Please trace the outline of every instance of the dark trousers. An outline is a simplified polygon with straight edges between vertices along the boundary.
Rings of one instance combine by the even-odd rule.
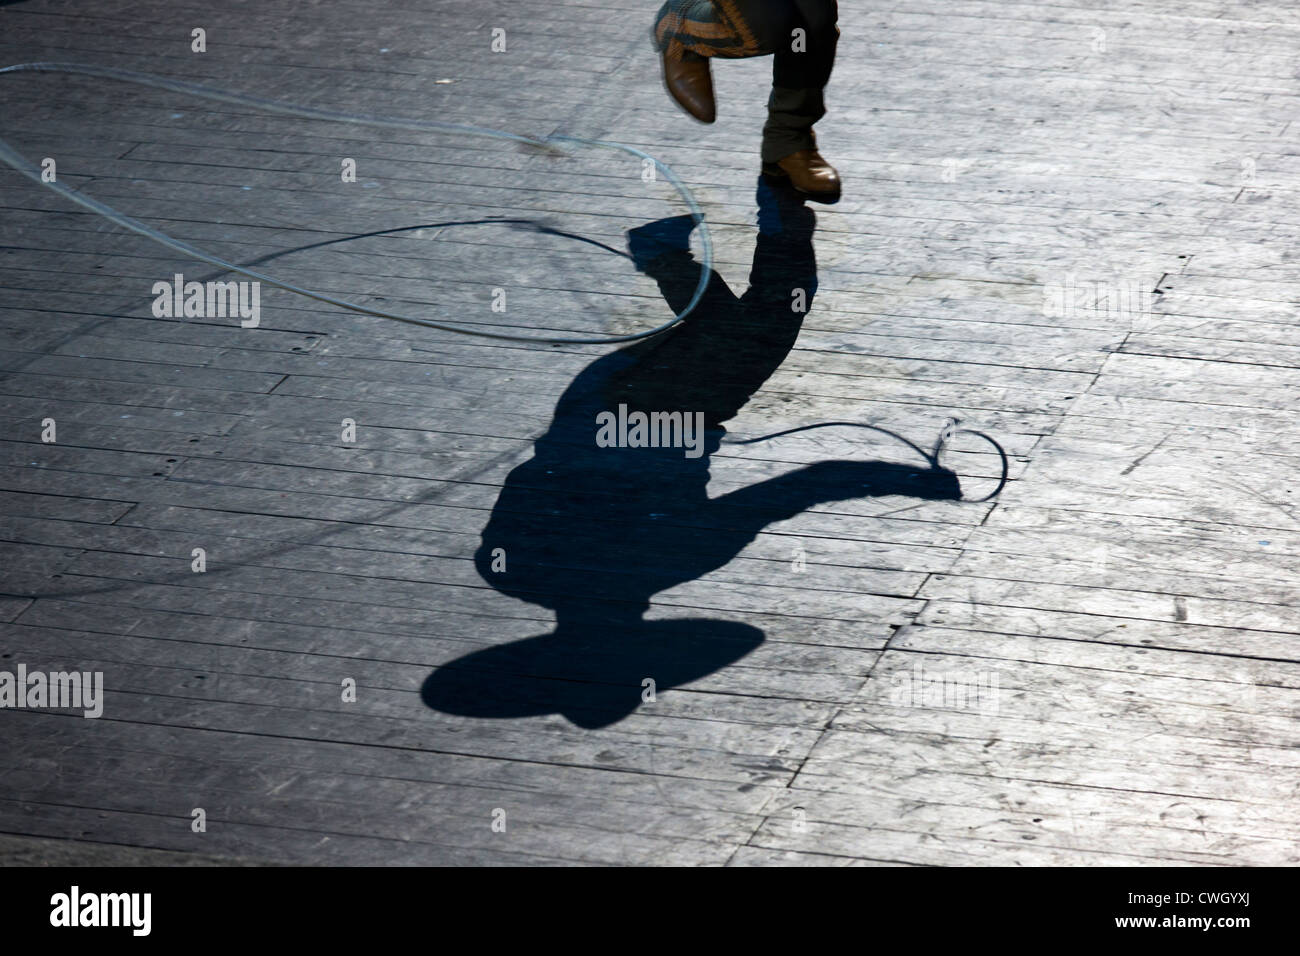
[[[768,105],[768,118],[763,131],[762,161],[770,163],[815,144],[812,127],[825,113],[823,90],[831,75],[838,37],[836,0],[667,0],[657,16],[654,32],[656,48],[672,57],[692,56],[740,58],[772,54],[774,58],[773,85]]]

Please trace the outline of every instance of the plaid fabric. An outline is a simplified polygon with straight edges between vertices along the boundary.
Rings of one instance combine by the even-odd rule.
[[[758,56],[773,52],[762,47],[736,0],[668,0],[659,11],[653,32],[656,49],[677,60],[688,50],[706,57],[741,58]]]

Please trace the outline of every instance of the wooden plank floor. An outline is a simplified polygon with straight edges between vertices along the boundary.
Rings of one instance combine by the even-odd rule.
[[[155,318],[152,284],[218,273],[95,218],[6,168],[0,172],[1,669],[103,671],[104,716],[0,708],[0,858],[10,862],[242,861],[335,864],[1295,864],[1300,857],[1300,502],[1296,502],[1300,189],[1296,62],[1300,17],[1292,4],[1217,0],[914,0],[841,5],[841,51],[819,140],[847,181],[844,201],[815,211],[816,295],[791,350],[782,308],[732,315],[722,303],[659,352],[489,342],[367,318],[263,287],[258,329],[224,318]],[[685,211],[669,186],[623,154],[587,149],[557,158],[504,141],[300,121],[82,76],[0,76],[1,137],[78,189],[213,252],[355,301],[498,329],[626,333],[669,318],[661,291],[623,255],[629,230]],[[658,155],[689,184],[707,211],[720,279],[738,296],[747,286],[756,237],[756,145],[771,68],[767,59],[716,64],[720,123],[694,125],[664,96],[647,33],[656,2],[133,0],[111,5],[30,0],[0,6],[0,60],[100,63],[329,108],[615,140]],[[573,441],[591,380],[669,396],[755,392],[726,424],[728,442],[826,421],[871,422],[928,449],[950,418],[991,435],[1009,454],[1009,485],[994,502],[957,501],[925,484],[920,456],[883,434],[837,427],[653,461]],[[969,499],[991,491],[999,468],[991,447],[965,434],[943,459]],[[501,585],[474,555],[500,539],[520,584]],[[779,244],[755,276],[784,282],[797,246]],[[650,664],[663,672],[653,701],[639,697]]]

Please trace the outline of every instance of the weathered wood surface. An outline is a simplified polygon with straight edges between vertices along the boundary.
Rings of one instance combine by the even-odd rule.
[[[843,5],[841,54],[819,139],[846,179],[845,200],[817,213],[818,293],[794,348],[727,428],[738,438],[824,421],[870,421],[928,447],[949,417],[994,436],[1010,454],[1010,485],[994,504],[868,495],[824,502],[768,523],[728,561],[720,540],[733,512],[630,543],[612,567],[579,541],[539,560],[573,564],[555,598],[617,607],[637,576],[667,580],[685,558],[723,562],[653,595],[648,619],[758,628],[765,639],[747,653],[597,728],[558,715],[460,717],[424,706],[420,687],[442,665],[553,630],[552,610],[493,590],[472,559],[512,469],[529,460],[566,387],[607,349],[493,343],[369,319],[263,288],[261,325],[153,318],[152,283],[217,273],[104,223],[6,169],[0,172],[0,568],[0,667],[104,672],[104,717],[0,709],[0,858],[12,862],[248,861],[341,864],[1294,864],[1300,857],[1300,553],[1295,422],[1300,156],[1295,147],[1300,13],[1284,2],[921,2]],[[483,220],[524,218],[622,251],[627,229],[683,211],[665,184],[643,182],[637,162],[589,150],[556,160],[505,142],[298,121],[83,77],[0,77],[1,135],[33,159],[56,158],[59,178],[182,239],[351,300],[494,328],[629,332],[668,317],[655,283],[597,246]],[[720,275],[737,294],[746,286],[754,240],[756,148],[770,66],[765,59],[716,65],[721,122],[700,128],[667,101],[647,36],[653,2],[254,2],[32,0],[0,7],[0,60],[100,63],[333,108],[619,140],[659,156],[697,192],[712,226]],[[920,461],[879,434],[830,428],[713,454],[708,494],[718,497],[825,459]],[[1052,290],[1074,283],[1150,292],[1150,310],[1045,309]],[[970,438],[949,461],[970,493],[990,488],[997,459]],[[617,658],[617,631],[573,645],[588,679]],[[948,679],[942,700],[900,693],[922,673]],[[723,363],[676,373],[722,380],[735,373]],[[338,440],[342,418],[360,423],[355,445]],[[488,308],[494,287],[510,290],[506,314]],[[210,571],[191,573],[191,548],[206,549]],[[207,30],[207,52],[190,52],[193,28]],[[341,159],[356,159],[357,182],[341,182]],[[57,442],[41,442],[42,419],[57,420]],[[506,29],[507,51],[491,53],[493,27]]]

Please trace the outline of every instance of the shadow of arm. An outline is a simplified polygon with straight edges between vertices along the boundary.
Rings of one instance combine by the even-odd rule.
[[[759,523],[760,527],[777,520],[789,519],[818,504],[855,498],[897,495],[927,500],[960,500],[961,493],[957,475],[945,469],[903,465],[877,461],[829,461],[822,462],[733,491],[712,500],[711,507],[734,512],[737,518]]]

